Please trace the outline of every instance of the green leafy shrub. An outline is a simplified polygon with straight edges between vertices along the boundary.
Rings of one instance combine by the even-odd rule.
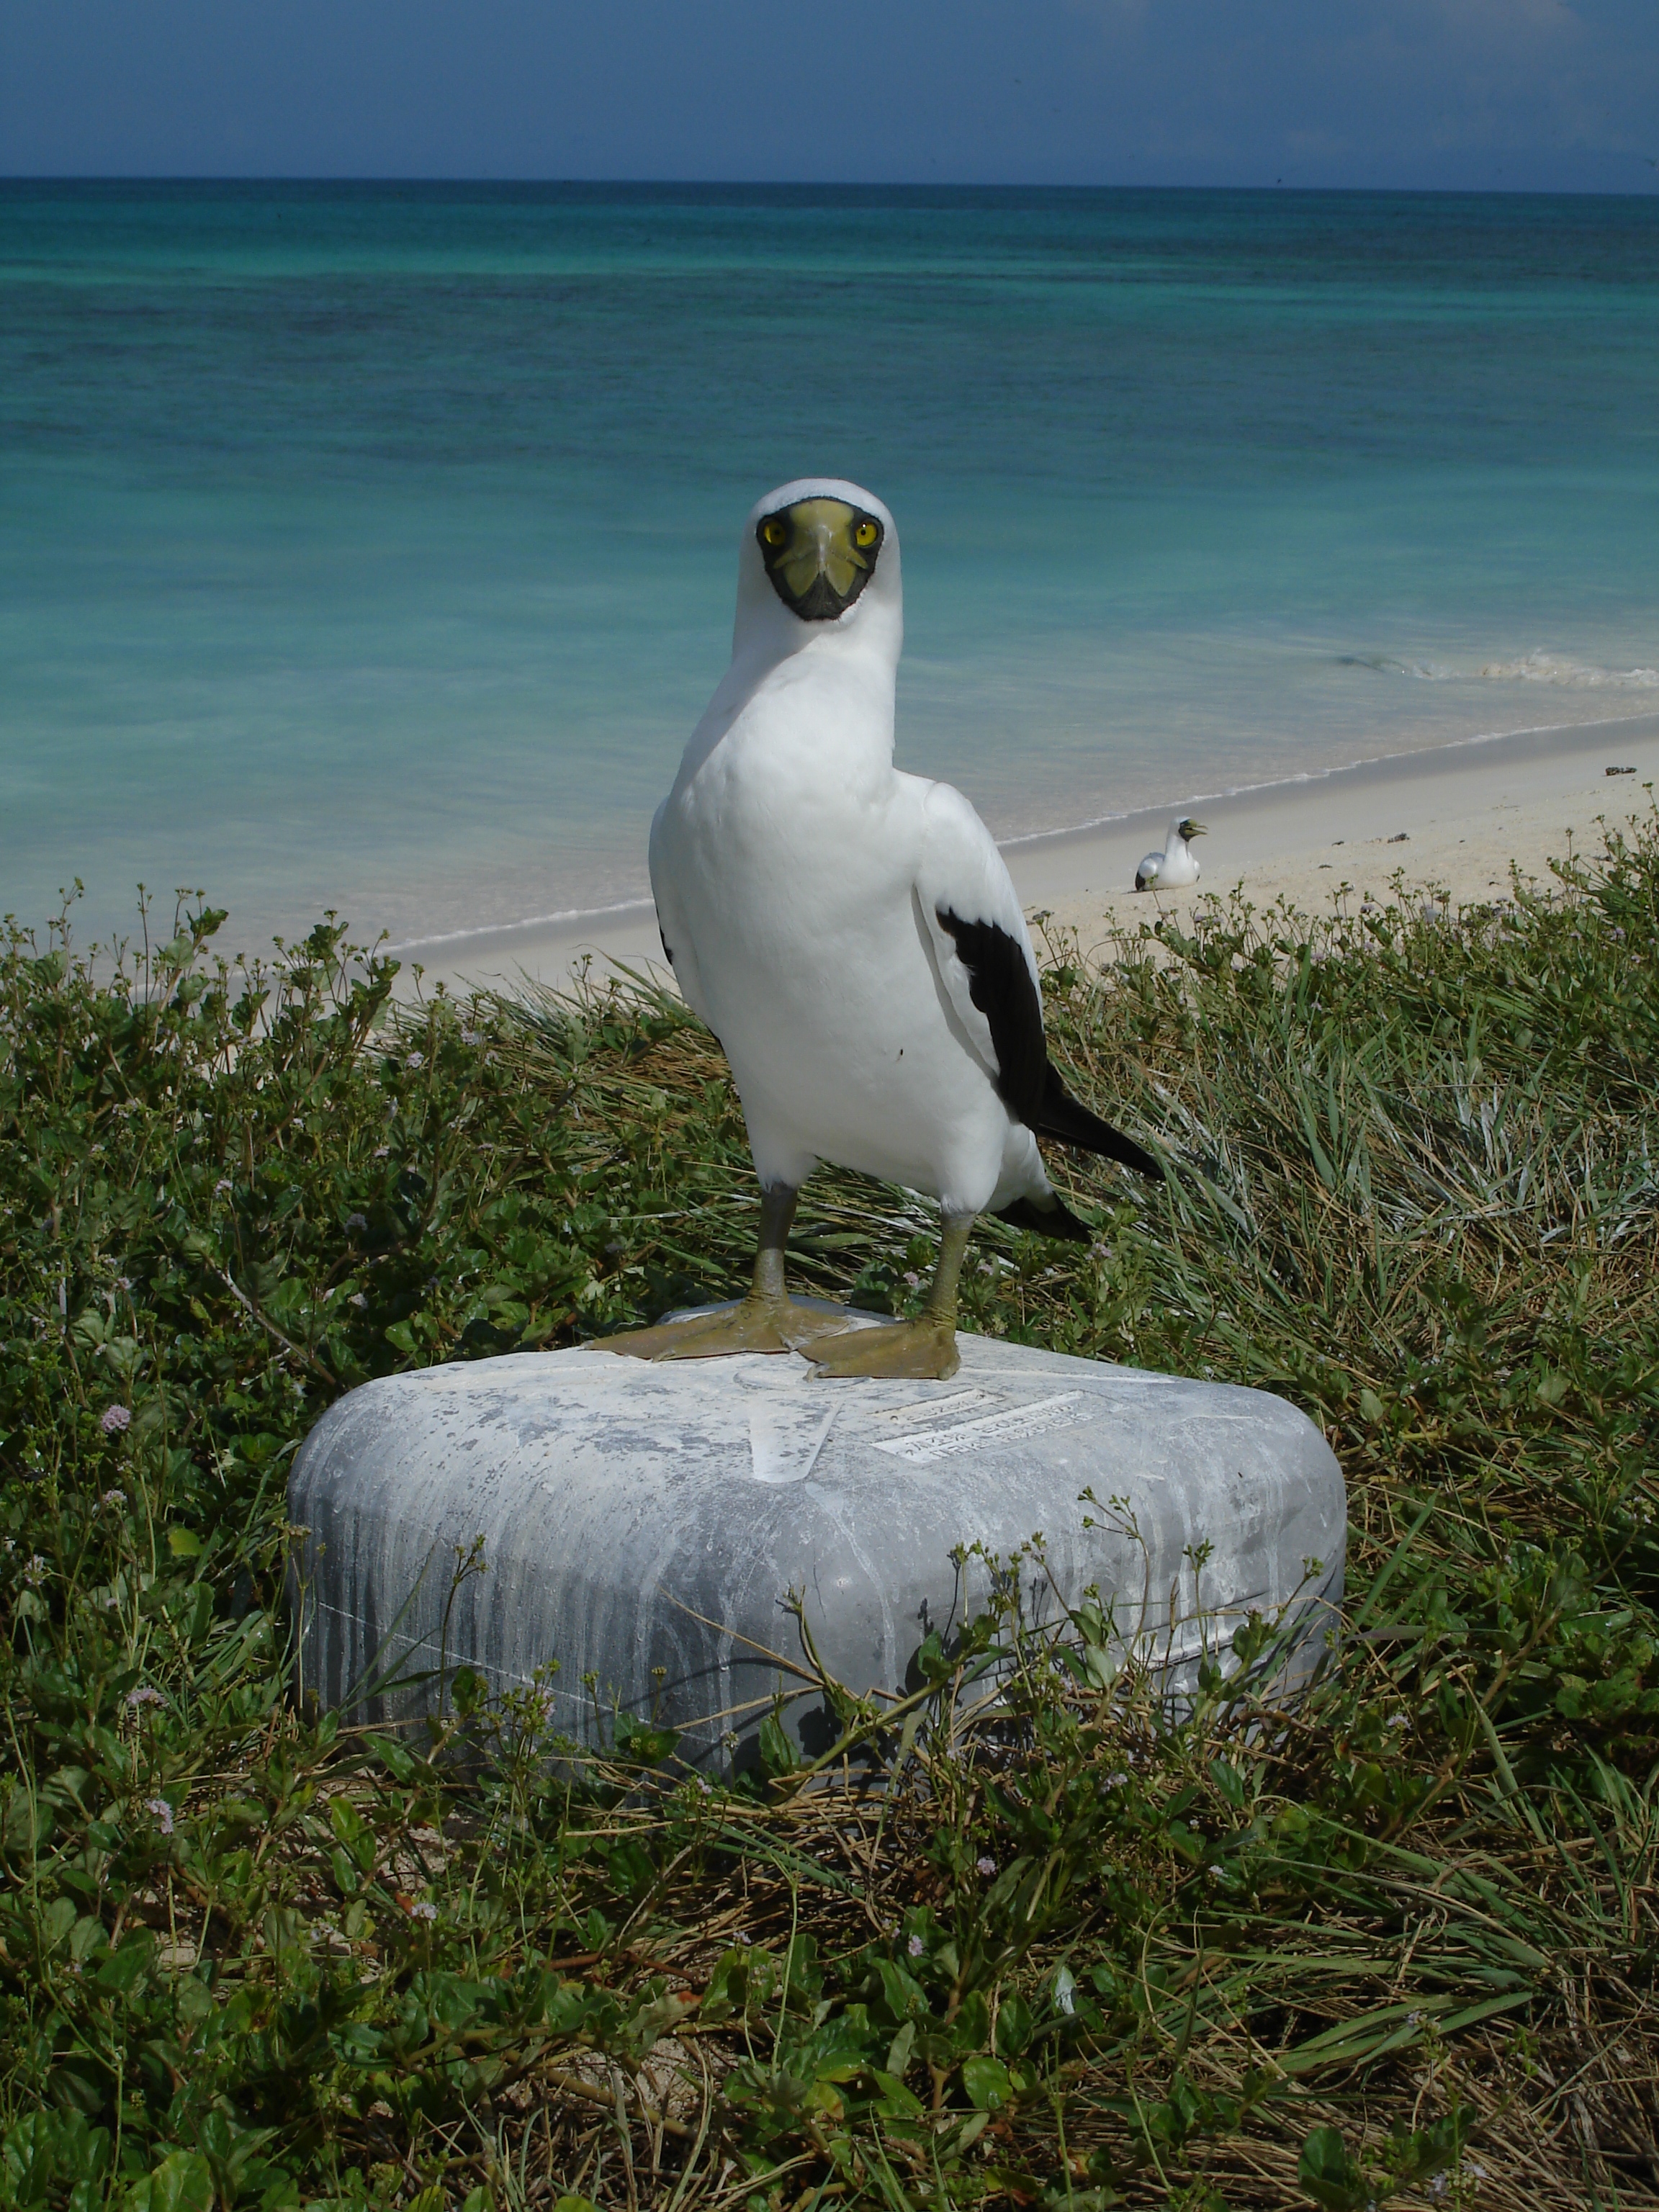
[[[753,2204],[1351,2204],[1602,2198],[1653,2172],[1656,1628],[1654,1232],[1659,849],[1650,822],[1541,894],[1455,916],[1402,902],[1319,921],[1218,902],[1089,957],[1061,944],[1044,981],[1052,1039],[1085,1095],[1163,1144],[1178,1171],[1156,1193],[1100,1164],[1065,1163],[1099,1239],[1086,1253],[984,1226],[965,1283],[968,1326],[1284,1391],[1324,1425],[1351,1479],[1346,1640],[1302,1709],[1272,1709],[1272,1623],[1249,1624],[1179,1716],[1118,1652],[1095,1604],[1045,1639],[1003,1602],[885,1702],[825,1684],[844,1743],[810,1767],[774,1723],[758,1777],[733,1790],[681,1766],[672,1729],[623,1720],[601,1762],[550,1742],[538,1685],[497,1702],[463,1668],[434,1737],[354,1731],[289,1701],[284,1482],[294,1449],[341,1390],[408,1364],[567,1344],[733,1287],[746,1267],[756,1211],[741,1122],[716,1047],[675,1001],[633,987],[394,1005],[392,968],[329,921],[265,964],[214,956],[221,915],[188,908],[159,951],[93,959],[13,930],[0,970],[0,2207],[116,2208]],[[804,1205],[791,1265],[809,1288],[904,1310],[921,1297],[930,1224],[904,1194],[826,1175]]]

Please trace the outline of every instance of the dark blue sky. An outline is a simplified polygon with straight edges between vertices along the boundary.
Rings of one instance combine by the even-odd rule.
[[[411,176],[1425,186],[1654,191],[1659,177],[1659,8],[1655,0],[612,0],[579,8],[563,0],[4,0],[0,10],[0,173]]]

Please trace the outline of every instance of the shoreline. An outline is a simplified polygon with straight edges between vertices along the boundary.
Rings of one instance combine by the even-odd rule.
[[[1486,733],[1418,750],[1378,756],[1285,780],[1216,791],[1057,830],[1024,834],[1000,842],[1027,915],[1046,914],[1051,927],[1077,933],[1086,951],[1092,932],[1238,888],[1259,905],[1284,896],[1312,909],[1341,890],[1380,894],[1398,871],[1408,884],[1445,890],[1455,907],[1507,891],[1511,862],[1528,878],[1542,878],[1549,859],[1604,812],[1623,818],[1650,796],[1643,787],[1659,783],[1659,709],[1644,714]],[[535,984],[564,986],[588,963],[602,973],[641,968],[668,980],[649,897],[400,943],[386,949],[403,963],[395,988],[400,999],[442,985],[452,993]],[[1204,873],[1198,886],[1153,895],[1133,891],[1133,871],[1145,852],[1161,845],[1170,821],[1200,809],[1209,834],[1198,850]]]

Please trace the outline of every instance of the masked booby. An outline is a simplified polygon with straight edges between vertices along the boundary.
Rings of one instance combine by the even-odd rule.
[[[1137,869],[1134,887],[1138,891],[1188,886],[1200,880],[1200,870],[1197,858],[1190,848],[1190,841],[1206,833],[1203,824],[1188,817],[1171,825],[1163,853],[1152,852],[1146,854]]]
[[[1036,963],[1016,891],[993,838],[967,799],[950,786],[899,771],[893,764],[896,674],[903,636],[900,547],[891,514],[872,494],[842,479],[801,479],[772,491],[752,509],[741,534],[732,658],[652,825],[649,867],[663,944],[684,998],[721,1042],[738,1089],[762,1191],[759,1249],[749,1295],[732,1309],[604,1340],[609,1349],[651,1359],[804,1349],[826,1375],[942,1377],[954,1372],[957,1280],[974,1217],[984,1210],[1042,1233],[1087,1242],[1090,1233],[1052,1190],[1037,1145],[1044,1134],[1162,1177],[1153,1157],[1073,1099],[1046,1052]],[[942,1211],[941,1257],[921,1319],[876,1330],[797,1305],[785,1287],[785,1249],[801,1183],[824,1160],[937,1197]]]

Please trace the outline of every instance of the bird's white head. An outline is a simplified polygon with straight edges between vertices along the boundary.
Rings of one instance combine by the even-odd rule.
[[[779,487],[757,501],[744,523],[740,544],[733,659],[775,661],[806,647],[872,654],[896,667],[902,641],[902,599],[898,536],[891,514],[881,501],[856,484],[837,478],[801,478]]]

